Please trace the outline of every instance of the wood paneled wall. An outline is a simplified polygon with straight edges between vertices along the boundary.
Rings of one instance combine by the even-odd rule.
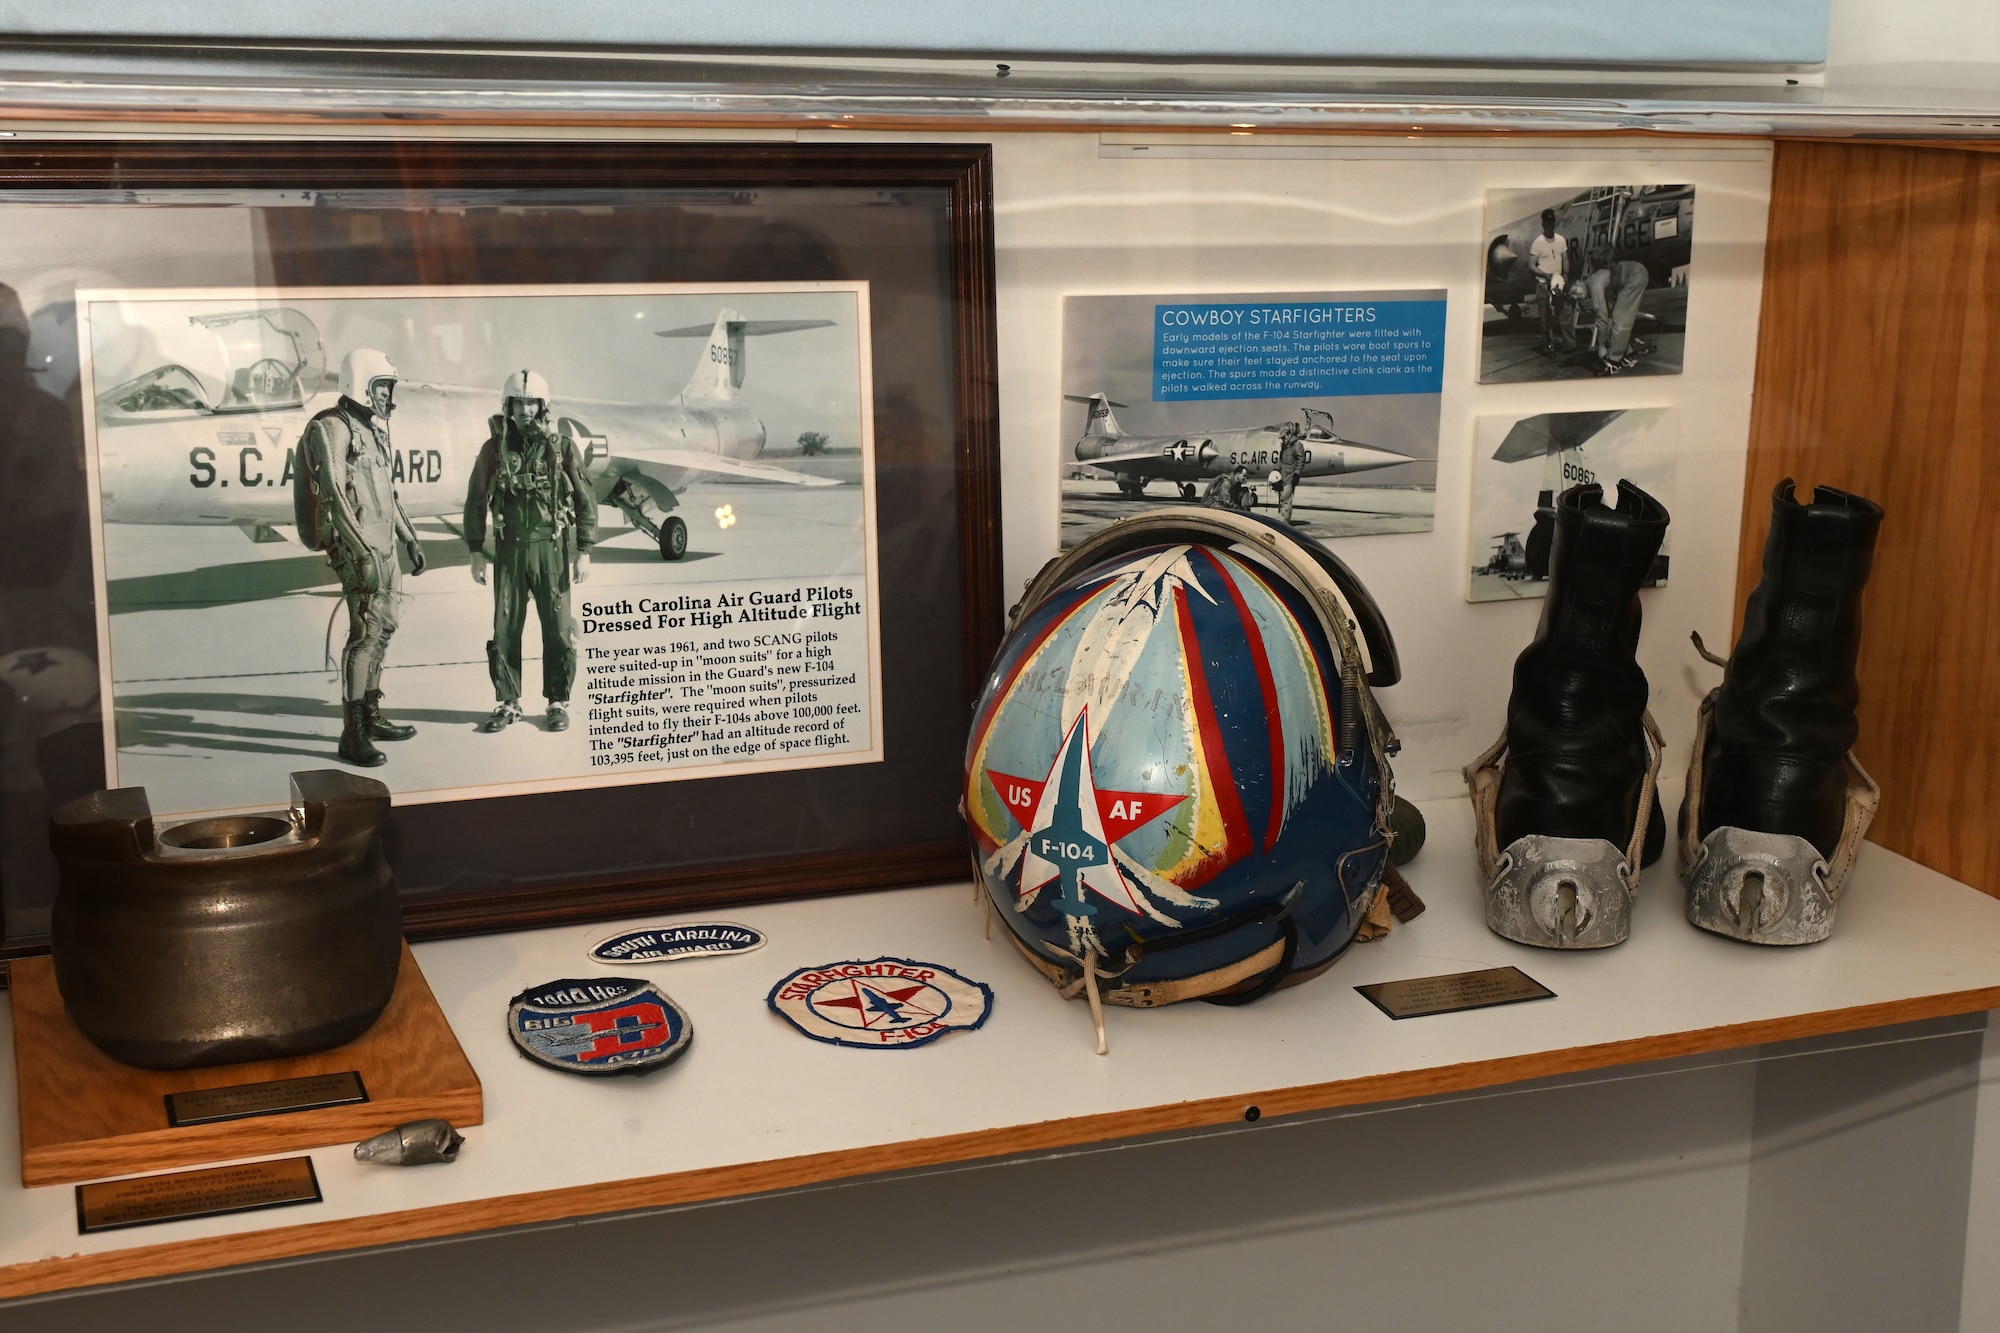
[[[1773,485],[1785,477],[1836,485],[1879,501],[1886,513],[1864,609],[1860,758],[1884,789],[1872,840],[2000,897],[2000,155],[1940,148],[1787,142],[1777,144],[1738,584],[1738,608],[1757,580]]]

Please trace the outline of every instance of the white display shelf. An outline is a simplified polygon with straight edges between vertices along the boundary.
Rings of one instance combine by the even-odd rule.
[[[472,1128],[456,1164],[402,1170],[356,1164],[345,1145],[313,1152],[324,1203],[79,1236],[71,1187],[20,1188],[16,1134],[0,1133],[0,1298],[526,1224],[740,1196],[820,1182],[1244,1120],[1451,1092],[1537,1077],[2000,1007],[2000,901],[1870,845],[1858,864],[1832,941],[1795,951],[1747,946],[1698,932],[1682,919],[1680,887],[1664,865],[1646,874],[1631,942],[1603,953],[1556,954],[1508,943],[1485,930],[1469,837],[1470,807],[1459,799],[1427,805],[1431,839],[1409,875],[1430,910],[1383,941],[1357,947],[1321,978],[1243,1009],[1187,1004],[1157,1011],[1109,1011],[1110,1056],[1097,1057],[1086,1005],[1065,1001],[997,934],[983,938],[982,913],[965,884],[699,913],[762,928],[771,944],[757,953],[632,969],[656,978],[693,1016],[696,1040],[683,1061],[644,1079],[587,1080],[544,1070],[515,1054],[503,1026],[508,998],[534,982],[604,973],[584,952],[612,923],[422,944],[415,953],[485,1086],[486,1124]],[[911,1050],[856,1050],[807,1041],[766,1008],[768,988],[799,966],[884,954],[944,963],[992,986],[997,1000],[987,1026]],[[1515,964],[1556,992],[1557,999],[1393,1022],[1354,991],[1355,984]],[[0,1106],[15,1106],[11,1054],[0,1060]]]

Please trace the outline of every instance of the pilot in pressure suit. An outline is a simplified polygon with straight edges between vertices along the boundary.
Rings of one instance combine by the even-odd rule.
[[[387,355],[373,349],[355,349],[342,360],[338,402],[309,421],[299,445],[301,483],[311,485],[314,547],[327,553],[344,592],[350,627],[341,662],[343,725],[338,757],[351,764],[374,768],[387,760],[372,742],[409,740],[416,728],[392,723],[382,716],[380,678],[389,641],[397,627],[400,572],[397,557],[398,545],[407,553],[413,576],[423,573],[427,560],[396,494],[389,422],[397,376]]]
[[[1306,451],[1301,438],[1301,429],[1297,423],[1288,422],[1282,427],[1278,464],[1280,509],[1282,521],[1291,523],[1294,496],[1306,462]]]
[[[1245,512],[1249,509],[1250,488],[1246,465],[1239,463],[1230,472],[1218,474],[1212,479],[1204,494],[1203,503],[1206,507],[1222,508]]]
[[[474,463],[463,522],[475,582],[488,582],[488,562],[483,550],[491,514],[493,543],[494,636],[486,648],[498,704],[479,730],[496,733],[520,718],[522,639],[528,600],[533,599],[543,638],[543,692],[547,700],[547,730],[565,731],[576,660],[569,603],[570,584],[587,580],[596,520],[596,501],[575,443],[548,428],[548,387],[542,375],[524,369],[510,376],[503,387],[502,412],[490,419],[491,433]]]

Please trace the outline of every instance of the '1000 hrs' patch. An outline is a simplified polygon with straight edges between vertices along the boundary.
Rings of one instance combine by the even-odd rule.
[[[630,978],[556,979],[515,995],[508,1010],[509,1034],[524,1057],[563,1072],[594,1076],[646,1074],[675,1060],[685,1052],[692,1040],[692,1025],[686,1014],[653,982]]]
[[[768,995],[770,1007],[808,1037],[835,1044],[869,1048],[906,1048],[925,1044],[951,1031],[977,1029],[991,1011],[992,993],[988,987],[939,964],[885,957],[872,960],[837,962],[801,969],[781,980]]]

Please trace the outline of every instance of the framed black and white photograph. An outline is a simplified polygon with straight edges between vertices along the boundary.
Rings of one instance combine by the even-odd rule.
[[[970,705],[1000,628],[989,163],[983,146],[706,144],[517,146],[411,143],[187,150],[173,144],[46,145],[0,157],[0,369],[21,404],[0,447],[9,516],[34,542],[0,578],[7,705],[0,880],[9,951],[38,949],[55,887],[44,830],[56,804],[105,786],[143,787],[157,816],[281,807],[291,772],[338,767],[387,783],[395,802],[387,839],[413,937],[938,879],[963,869],[953,795]]]
[[[1479,380],[1488,384],[1682,372],[1693,248],[1695,189],[1690,183],[1488,191]]]
[[[333,752],[411,803],[879,761],[881,757],[879,600],[866,284],[78,292],[77,304],[98,590],[100,688],[117,722],[107,736],[107,784],[145,787],[156,816],[258,808],[301,761]]]

